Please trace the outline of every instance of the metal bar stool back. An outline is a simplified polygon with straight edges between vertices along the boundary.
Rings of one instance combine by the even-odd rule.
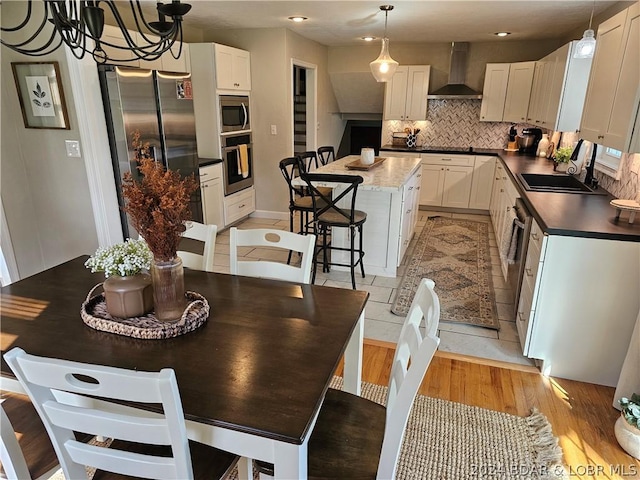
[[[330,265],[344,266],[349,267],[351,272],[352,286],[355,290],[355,268],[359,263],[362,277],[365,278],[363,259],[364,255],[362,229],[368,214],[355,209],[358,186],[364,181],[361,176],[309,173],[305,173],[300,176],[306,183],[312,199],[314,233],[323,239],[314,256],[314,268],[312,282],[314,282],[317,269],[317,258],[322,252],[323,264],[323,272],[328,272]],[[337,247],[332,245],[329,239],[330,230],[334,228],[349,228],[349,247]],[[329,261],[329,250],[349,251],[349,263]],[[321,190],[329,184],[333,184],[334,193],[330,196]],[[358,248],[355,247],[356,233],[359,238]]]
[[[320,163],[324,166],[331,162],[335,160],[335,151],[333,146],[320,146],[317,151]]]

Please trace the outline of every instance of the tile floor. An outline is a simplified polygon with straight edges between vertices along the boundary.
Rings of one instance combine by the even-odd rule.
[[[492,270],[500,327],[500,331],[471,326],[441,322],[439,334],[441,339],[440,350],[526,365],[533,365],[533,360],[523,357],[517,334],[512,304],[502,303],[508,298],[500,268],[500,261],[494,234],[490,227],[490,242],[492,257]],[[396,294],[396,289],[404,272],[404,264],[399,267],[399,277],[395,278],[368,275],[363,279],[358,273],[356,276],[357,288],[368,291],[370,295],[365,314],[365,337],[396,343],[404,318],[393,314],[390,309]],[[229,230],[218,233],[215,255],[215,271],[229,273]],[[486,215],[462,214],[421,210],[414,239],[410,245],[405,260],[409,257],[410,252],[428,217],[434,215],[449,216],[486,222],[490,222],[490,217]],[[328,273],[317,272],[316,284],[345,288],[351,288],[350,274],[348,272],[332,271]],[[239,228],[274,228],[288,230],[288,221],[273,219],[251,217],[236,225]],[[286,255],[267,248],[242,248],[239,255],[257,259],[286,261]]]

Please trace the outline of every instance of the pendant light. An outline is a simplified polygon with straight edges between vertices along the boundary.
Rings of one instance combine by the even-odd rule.
[[[398,66],[398,62],[392,59],[389,53],[389,40],[387,37],[387,16],[389,11],[393,10],[394,6],[392,5],[383,5],[379,7],[381,11],[385,11],[385,27],[384,36],[382,40],[382,46],[380,54],[374,61],[370,62],[371,71],[377,82],[388,82],[393,76]]]
[[[594,34],[594,30],[591,29],[595,5],[595,0],[592,8],[589,25],[589,29],[585,30],[582,38],[576,46],[573,58],[592,58],[595,52],[596,40]]]

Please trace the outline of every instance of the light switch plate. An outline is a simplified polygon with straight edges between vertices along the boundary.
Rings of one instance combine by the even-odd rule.
[[[81,157],[80,149],[80,145],[79,141],[73,140],[65,140],[66,151],[68,157],[77,157],[77,158]]]
[[[272,124],[271,127],[271,135],[277,135],[277,126],[274,124]]]

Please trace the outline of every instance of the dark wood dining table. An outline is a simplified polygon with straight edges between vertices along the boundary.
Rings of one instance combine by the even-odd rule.
[[[30,354],[144,371],[157,371],[167,366],[175,369],[190,439],[242,455],[240,478],[250,476],[249,458],[275,463],[275,478],[302,479],[307,478],[307,445],[314,423],[335,370],[344,354],[345,391],[360,394],[364,310],[368,297],[367,292],[197,271],[185,269],[185,289],[201,293],[211,305],[209,319],[202,327],[184,335],[164,340],[143,340],[95,330],[84,324],[80,315],[81,306],[91,288],[104,280],[102,274],[93,274],[83,265],[87,257],[80,257],[2,288],[0,308],[1,345],[3,354],[14,347],[20,347]],[[4,359],[2,363],[2,389],[21,390]]]

